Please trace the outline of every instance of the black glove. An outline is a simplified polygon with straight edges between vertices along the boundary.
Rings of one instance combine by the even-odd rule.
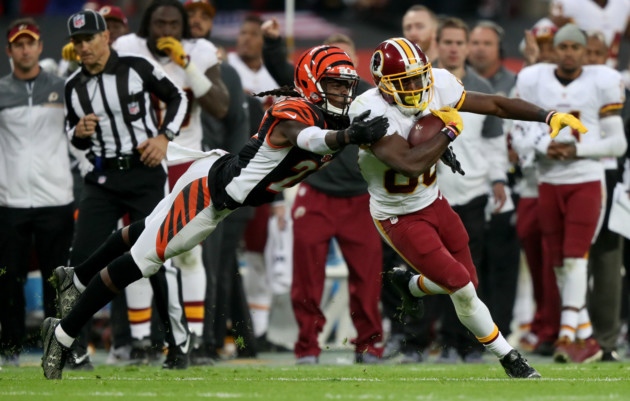
[[[458,173],[464,176],[465,174],[464,170],[461,168],[461,164],[457,159],[455,154],[453,151],[452,146],[449,146],[444,152],[441,157],[441,161],[446,165],[450,167],[453,173]]]
[[[379,116],[365,122],[366,117],[370,114],[370,110],[367,110],[355,118],[351,124],[350,127],[342,131],[338,131],[337,138],[339,145],[356,144],[371,144],[377,141],[386,134],[389,124],[387,118],[383,116]]]

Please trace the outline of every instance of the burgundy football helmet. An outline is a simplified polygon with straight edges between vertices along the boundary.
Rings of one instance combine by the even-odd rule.
[[[430,62],[418,45],[404,38],[391,38],[381,43],[375,50],[371,59],[370,69],[375,84],[379,89],[384,98],[391,103],[395,104],[404,114],[414,114],[427,108],[433,96],[433,76]]]

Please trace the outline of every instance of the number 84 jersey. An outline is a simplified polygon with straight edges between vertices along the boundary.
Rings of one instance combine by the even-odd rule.
[[[368,190],[370,194],[370,211],[373,219],[382,220],[397,216],[412,213],[428,206],[434,202],[439,194],[437,182],[436,165],[432,166],[429,171],[418,177],[408,177],[404,176],[381,161],[367,148],[362,147],[359,152],[359,164],[361,172],[368,185]],[[351,105],[350,116],[355,117],[366,110],[372,110],[368,119],[382,115],[388,118],[389,124],[387,135],[400,135],[406,139],[410,130],[417,120],[417,116],[406,116],[395,106],[387,103],[376,88],[367,91],[355,99]],[[428,114],[430,109],[438,109],[443,106],[457,107],[465,94],[464,88],[460,81],[445,70],[439,69],[434,69],[434,91],[432,99],[424,114]]]

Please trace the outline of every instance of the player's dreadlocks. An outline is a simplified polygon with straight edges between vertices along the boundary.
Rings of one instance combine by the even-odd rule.
[[[270,95],[275,96],[301,97],[300,93],[297,92],[293,86],[286,85],[276,89],[257,93],[253,93],[252,96],[258,97],[262,97]]]

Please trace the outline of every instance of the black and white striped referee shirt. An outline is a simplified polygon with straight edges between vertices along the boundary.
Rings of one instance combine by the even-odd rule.
[[[91,149],[95,156],[107,158],[133,154],[137,146],[148,138],[156,136],[160,130],[168,130],[178,134],[187,111],[188,103],[185,93],[168,78],[161,68],[142,56],[123,54],[119,54],[112,50],[104,69],[99,74],[91,75],[84,67],[78,70],[65,81],[65,102],[66,130],[74,146],[80,149]],[[80,117],[93,113],[100,118],[94,135],[88,138],[78,138],[73,134]],[[166,104],[166,108],[162,125],[158,125],[152,94]]]

